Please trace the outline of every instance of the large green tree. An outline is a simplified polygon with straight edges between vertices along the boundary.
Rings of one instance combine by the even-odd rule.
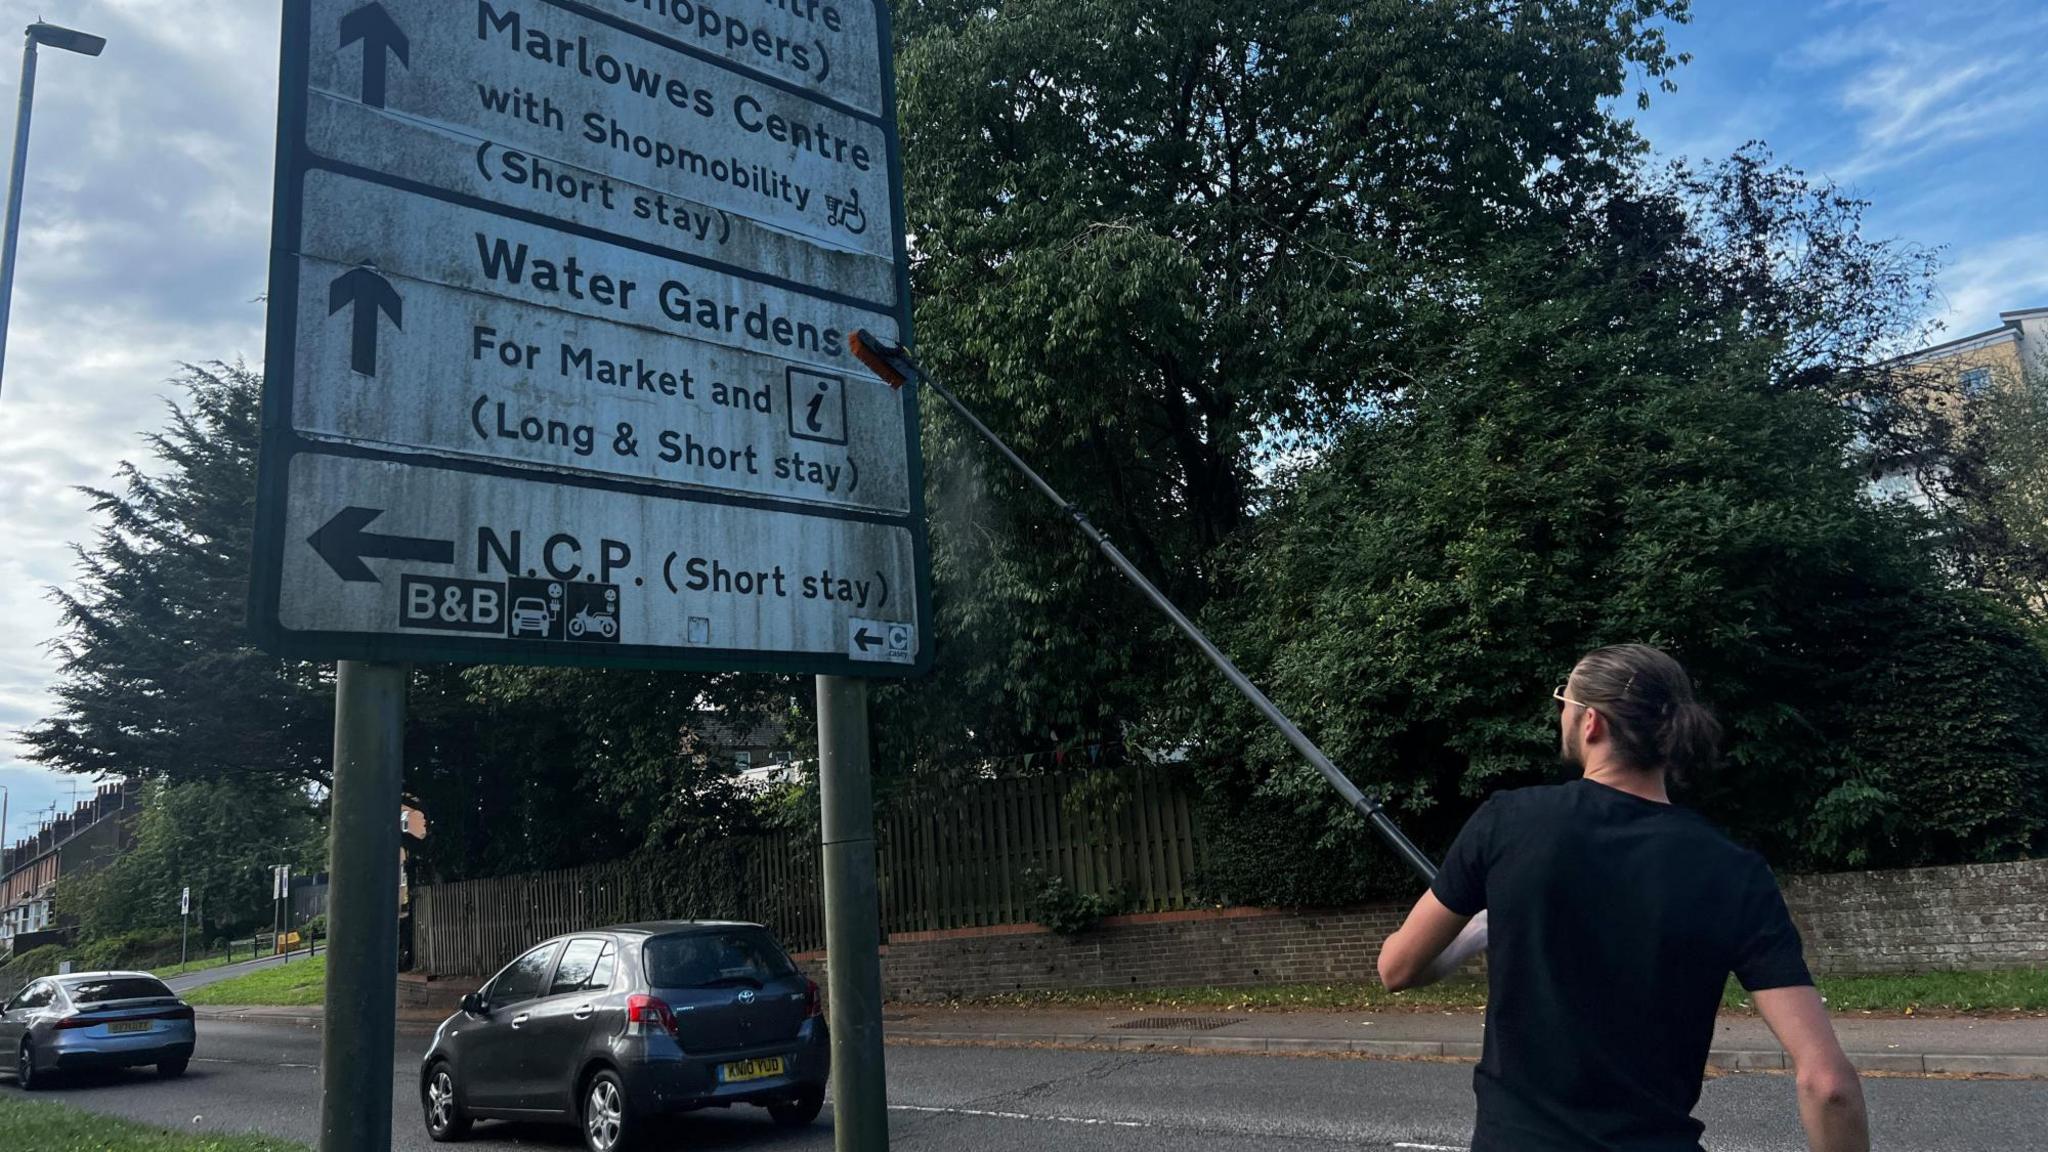
[[[1791,353],[1798,330],[1758,326],[1754,310],[1704,308],[1697,278],[1717,276],[1716,244],[1695,232],[1680,201],[1650,196],[1503,245],[1460,280],[1461,332],[1402,394],[1364,417],[1296,481],[1233,558],[1238,583],[1259,582],[1261,595],[1212,606],[1211,619],[1338,758],[1393,801],[1425,840],[1441,845],[1483,791],[1554,778],[1555,726],[1548,691],[1590,646],[1636,640],[1671,648],[1697,675],[1730,729],[1726,770],[1694,785],[1691,798],[1785,866],[1895,865],[2012,857],[2048,840],[2048,658],[1989,600],[1949,587],[1914,513],[1873,503],[1852,452],[1859,430],[1833,375]],[[1242,817],[1229,828],[1214,883],[1228,896],[1309,901],[1357,897],[1396,880],[1385,860],[1280,745],[1233,706],[1208,726],[1212,789]]]
[[[332,715],[330,678],[318,667],[274,661],[248,644],[245,625],[259,432],[260,380],[240,364],[219,364],[185,370],[176,383],[185,398],[171,405],[168,427],[146,437],[154,465],[121,464],[118,487],[90,490],[101,525],[92,544],[78,549],[79,573],[73,585],[52,591],[63,612],[63,633],[52,643],[59,660],[55,713],[23,734],[34,758],[53,767],[88,774],[299,785],[326,783]]]
[[[919,335],[925,358],[1177,599],[1191,607],[1222,594],[1212,557],[1260,507],[1262,468],[1303,441],[1317,443],[1358,409],[1403,388],[1431,311],[1416,309],[1419,269],[1456,267],[1484,252],[1500,232],[1567,202],[1596,199],[1625,174],[1638,142],[1608,106],[1635,87],[1658,84],[1675,65],[1663,29],[1687,11],[1685,0],[1569,0],[1565,3],[1387,0],[1024,0],[1002,4],[932,0],[898,7],[901,88]],[[1158,705],[1179,652],[1062,523],[947,420],[933,420],[926,444],[941,619],[939,694],[911,690],[884,701],[887,760],[894,765],[1079,742],[1119,745],[1132,721]]]

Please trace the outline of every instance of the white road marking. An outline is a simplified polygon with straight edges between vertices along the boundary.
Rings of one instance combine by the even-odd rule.
[[[889,1110],[907,1112],[1022,1121],[1054,1122],[1087,1126],[1103,1126],[1136,1129],[1149,1128],[1153,1125],[1141,1122],[1049,1115],[1040,1115],[1001,1111],[903,1105],[890,1105]]]
[[[1451,1146],[1414,1143],[1398,1142],[1391,1146],[1396,1149],[1418,1150],[1416,1152],[1469,1152],[1462,1146]]]

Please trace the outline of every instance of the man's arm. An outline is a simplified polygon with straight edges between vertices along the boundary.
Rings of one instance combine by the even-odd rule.
[[[1867,1115],[1858,1074],[1839,1044],[1817,990],[1809,985],[1760,990],[1752,994],[1758,1009],[1791,1058],[1795,1071],[1801,1116],[1812,1152],[1868,1152],[1870,1145]]]
[[[1414,907],[1403,926],[1383,944],[1377,965],[1382,982],[1389,990],[1397,992],[1434,983],[1450,975],[1472,957],[1485,949],[1487,936],[1487,914],[1483,910],[1475,917],[1463,917],[1451,911],[1431,892],[1426,892]]]

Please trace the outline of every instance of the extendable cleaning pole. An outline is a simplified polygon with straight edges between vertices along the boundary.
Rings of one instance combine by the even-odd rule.
[[[1378,801],[1363,792],[1145,576],[1089,519],[1084,512],[1067,501],[945,387],[923,374],[904,347],[863,330],[855,334],[851,347],[858,359],[894,388],[914,382],[940,398],[1076,525],[1079,531],[1160,610],[1289,741],[1327,781],[1426,882],[1435,878],[1436,868],[1426,855],[1405,836]]]

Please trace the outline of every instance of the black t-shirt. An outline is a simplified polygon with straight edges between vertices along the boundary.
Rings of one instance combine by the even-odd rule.
[[[1646,800],[1584,779],[1567,784],[1497,793],[1482,804],[1452,846],[1431,889],[1444,905],[1459,916],[1489,911],[1488,1002],[1483,1057],[1474,1075],[1478,1109],[1472,1152],[1698,1152],[1703,1125],[1693,1119],[1726,977],[1732,972],[1750,991],[1811,984],[1798,936],[1767,864],[1687,809]]]

